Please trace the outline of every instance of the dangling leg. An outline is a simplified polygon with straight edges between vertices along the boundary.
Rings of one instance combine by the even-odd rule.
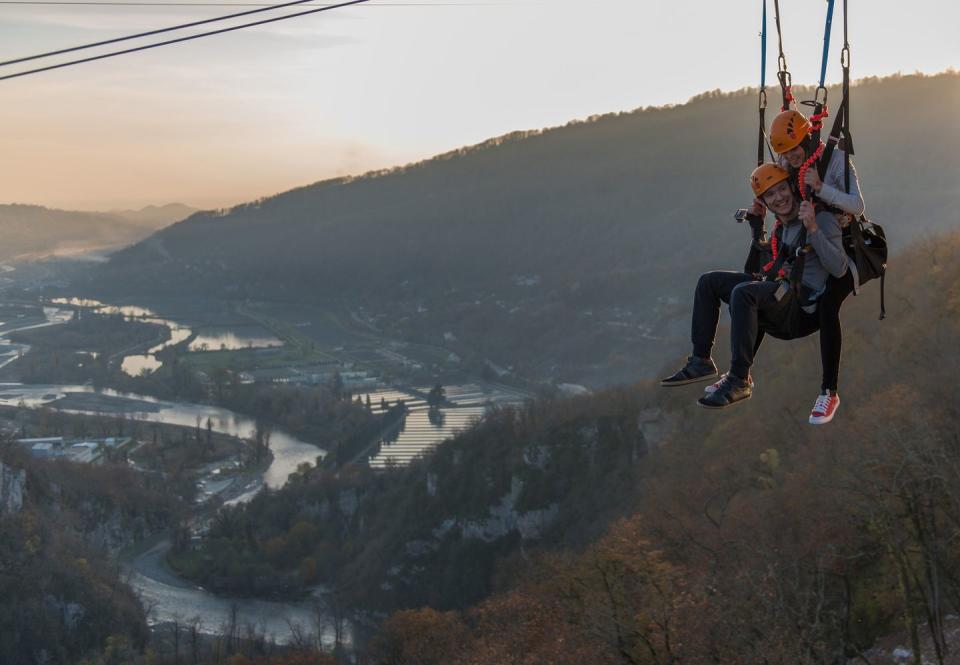
[[[838,382],[842,351],[842,327],[840,317],[840,312],[843,302],[853,290],[853,276],[849,270],[844,277],[838,279],[831,277],[828,281],[826,290],[818,302],[818,310],[820,330],[820,345],[822,368],[822,380],[821,391],[810,414],[809,423],[814,424],[824,424],[831,421],[839,407]]]
[[[753,280],[752,276],[742,273],[722,271],[715,271],[701,275],[695,292],[691,331],[691,337],[693,352],[684,367],[674,374],[661,380],[661,385],[667,387],[678,386],[711,379],[717,375],[717,369],[711,358],[722,303],[729,303],[731,294],[736,286]]]
[[[709,394],[714,392],[721,387],[722,384],[728,375],[725,371],[720,377],[718,381],[708,386],[704,390],[704,392]],[[756,340],[754,347],[753,357],[755,358],[765,336],[765,333],[761,327],[758,331]],[[755,388],[755,382],[751,371],[747,380],[751,390]]]
[[[756,350],[759,349],[762,335],[759,325],[759,317],[762,309],[767,317],[781,307],[775,295],[779,285],[775,282],[752,282],[741,284],[732,291],[730,303],[731,319],[731,350],[732,360],[730,369],[725,379],[717,389],[699,400],[700,405],[709,408],[722,408],[751,397],[750,372]]]

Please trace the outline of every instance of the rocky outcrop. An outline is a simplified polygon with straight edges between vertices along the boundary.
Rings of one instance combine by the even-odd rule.
[[[24,492],[26,483],[26,472],[21,469],[15,469],[0,462],[0,516],[19,513],[23,505]]]

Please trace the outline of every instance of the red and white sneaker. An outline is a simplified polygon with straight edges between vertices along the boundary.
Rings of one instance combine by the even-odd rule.
[[[704,392],[708,394],[712,394],[716,391],[725,379],[728,373],[724,373],[720,375],[719,380],[712,384],[704,388]],[[754,387],[754,382],[752,374],[748,377],[748,384],[752,391]]]
[[[809,418],[809,424],[819,425],[828,423],[833,419],[839,407],[840,401],[839,395],[834,391],[828,390],[818,396]]]

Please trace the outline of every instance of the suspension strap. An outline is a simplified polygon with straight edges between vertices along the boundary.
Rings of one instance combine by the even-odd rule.
[[[828,6],[824,32],[823,49],[820,80],[813,100],[803,102],[803,104],[814,108],[810,119],[812,127],[812,137],[815,145],[820,142],[820,136],[823,125],[823,119],[829,116],[827,105],[828,91],[825,85],[831,35],[832,22],[835,0],[828,0]]]
[[[765,79],[766,65],[767,23],[767,1],[763,0],[761,35],[761,73],[758,105],[759,115],[759,125],[757,159],[757,166],[764,164],[765,124],[765,112],[767,105],[767,99]]]
[[[775,20],[778,37],[779,56],[778,57],[778,78],[780,83],[783,101],[781,111],[785,111],[789,109],[791,104],[795,102],[792,92],[792,77],[788,70],[783,47],[782,31],[780,17],[779,0],[774,0],[775,14]]]
[[[835,0],[828,0],[828,7],[824,33],[822,61],[821,68],[821,74],[819,84],[821,88],[825,86],[826,73],[829,54],[832,22]]]
[[[848,2],[844,0],[843,7],[844,45],[841,52],[841,62],[843,73],[843,96],[842,107],[843,124],[842,129],[845,143],[844,148],[844,175],[845,191],[849,194],[850,184],[850,156],[854,154],[853,142],[849,127],[850,117],[850,47],[848,39]],[[884,284],[881,280],[881,295]]]
[[[843,97],[821,160],[818,169],[821,180],[824,178],[834,151],[842,139],[844,144],[844,177],[845,191],[849,194],[850,184],[850,156],[854,154],[853,142],[849,125],[850,103],[850,46],[848,40],[848,21],[847,0],[844,0],[844,44],[841,54],[841,62],[843,73],[842,93]]]

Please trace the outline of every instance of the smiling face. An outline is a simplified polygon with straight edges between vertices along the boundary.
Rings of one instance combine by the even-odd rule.
[[[801,144],[783,153],[782,156],[791,167],[798,170],[803,164],[806,159],[806,152],[802,143]]]
[[[789,181],[781,181],[764,192],[762,196],[765,206],[780,218],[785,220],[791,218],[794,214],[799,206],[799,202],[792,189]]]

